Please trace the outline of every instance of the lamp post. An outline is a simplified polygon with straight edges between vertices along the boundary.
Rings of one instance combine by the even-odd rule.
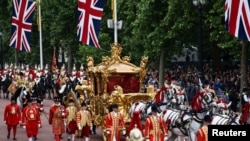
[[[0,68],[3,69],[3,59],[2,46],[2,29],[0,27],[0,42],[1,40],[0,49],[0,54],[1,58],[0,56],[0,61],[1,67]]]
[[[202,9],[205,4],[205,0],[193,0],[193,5],[197,7],[199,11],[199,39],[198,54],[198,60],[199,58],[198,66],[198,76],[202,83],[203,83],[203,82],[205,78],[204,79],[203,62],[203,32],[202,28],[203,30],[202,25]]]

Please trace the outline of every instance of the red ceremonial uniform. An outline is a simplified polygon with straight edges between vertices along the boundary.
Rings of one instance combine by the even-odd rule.
[[[116,141],[120,141],[121,131],[126,130],[125,125],[125,123],[123,117],[121,113],[110,112],[106,117],[105,122],[105,127],[106,131],[108,131],[111,133],[107,135],[107,140],[109,141],[113,141],[114,136],[116,139]]]
[[[19,121],[21,121],[21,116],[20,107],[16,104],[10,104],[5,107],[4,117],[4,121],[6,121],[6,124],[9,125],[18,125]]]
[[[76,128],[77,130],[76,118],[77,112],[77,108],[75,106],[71,105],[70,106],[66,108],[66,112],[67,116],[66,120],[67,126],[67,132],[70,134],[75,134]]]
[[[16,104],[9,104],[5,107],[4,116],[4,121],[6,121],[8,133],[7,138],[11,137],[10,136],[11,127],[12,129],[13,127],[13,138],[15,138],[16,134],[16,129],[19,122],[20,120],[21,122],[21,114],[20,107]]]
[[[168,130],[166,124],[161,116],[149,116],[151,117],[147,118],[145,125],[145,138],[150,140],[151,141],[164,141],[164,137],[168,136]]]
[[[79,110],[81,111],[77,112],[77,125],[79,129],[79,126],[81,130],[82,128],[81,137],[89,137],[90,133],[90,127],[92,127],[92,118],[91,113],[87,110]]]
[[[55,104],[50,107],[49,120],[49,124],[53,124],[52,125],[53,134],[57,135],[61,135],[61,134],[65,133],[65,125],[64,120],[66,116],[65,112],[66,110],[64,106],[60,105],[55,105]]]
[[[207,126],[203,126],[198,130],[197,135],[197,141],[208,141],[208,127]]]
[[[23,109],[22,116],[22,125],[27,127],[26,128],[27,137],[35,137],[38,133],[38,129],[41,124],[40,115],[38,110],[32,106],[27,106]]]
[[[137,128],[143,133],[141,122],[140,115],[140,111],[135,111],[134,113],[133,111],[133,116],[131,121],[130,124],[129,131],[128,129],[127,136],[131,135],[130,134],[130,131],[134,129],[136,127]]]

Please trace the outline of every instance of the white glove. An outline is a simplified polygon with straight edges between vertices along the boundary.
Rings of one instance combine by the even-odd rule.
[[[107,134],[110,134],[110,131],[106,131]]]
[[[26,129],[26,126],[23,126],[24,129]]]
[[[148,139],[146,139],[146,141],[151,141]]]
[[[168,139],[168,137],[166,135],[164,138],[164,141],[167,141]]]
[[[123,130],[122,133],[124,135],[126,135],[126,130]]]
[[[65,116],[65,113],[62,113],[62,116]]]
[[[41,126],[41,124],[38,124],[38,128],[42,127]]]
[[[93,130],[93,126],[90,126],[91,133]]]
[[[79,130],[83,130],[82,129],[79,125],[78,128]]]

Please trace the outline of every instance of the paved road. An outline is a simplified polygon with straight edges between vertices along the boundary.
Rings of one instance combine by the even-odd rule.
[[[10,103],[10,100],[1,98],[3,99],[0,99],[0,106],[3,108],[0,108],[0,115],[2,116],[0,119],[0,141],[11,141],[13,137],[13,133],[11,133],[11,136],[9,140],[7,138],[7,127],[5,123],[4,122],[4,109],[6,105]],[[43,115],[41,116],[42,124],[42,128],[39,129],[38,140],[36,141],[53,141],[54,139],[54,137],[52,133],[51,125],[48,124],[48,119]],[[26,135],[25,129],[24,129],[20,126],[18,126],[17,131],[17,136],[16,136],[18,141],[28,141],[28,139]],[[101,129],[99,128],[98,127],[97,132],[95,135],[91,135],[91,141],[102,141]],[[49,108],[53,103],[53,101],[51,100],[44,100],[44,108],[46,112],[49,112]],[[67,135],[65,134],[61,137],[63,137],[62,141],[67,141]],[[77,141],[78,141],[78,139],[74,140]]]

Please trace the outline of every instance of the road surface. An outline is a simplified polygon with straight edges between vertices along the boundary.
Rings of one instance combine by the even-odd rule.
[[[37,141],[52,141],[54,140],[54,136],[52,133],[52,129],[51,125],[48,124],[48,118],[47,120],[48,115],[41,115],[42,126],[43,127],[39,129],[38,137]],[[0,108],[0,115],[2,116],[0,119],[0,141],[8,141],[12,141],[13,139],[13,130],[11,133],[10,139],[8,140],[7,137],[7,127],[5,123],[4,122],[4,110],[6,105],[10,103],[10,100],[1,98],[0,101],[0,106],[3,108]],[[18,141],[28,141],[28,139],[26,135],[25,129],[24,129],[20,126],[18,126],[17,129],[17,133],[16,137]],[[98,128],[95,135],[94,134],[90,136],[91,141],[102,141],[101,129],[99,128]],[[44,103],[44,108],[46,113],[47,112],[48,114],[50,106],[54,103],[52,102],[54,101],[45,99],[43,103]],[[63,137],[62,141],[67,141],[67,134],[65,134],[61,137]],[[77,137],[75,141],[78,141]]]

